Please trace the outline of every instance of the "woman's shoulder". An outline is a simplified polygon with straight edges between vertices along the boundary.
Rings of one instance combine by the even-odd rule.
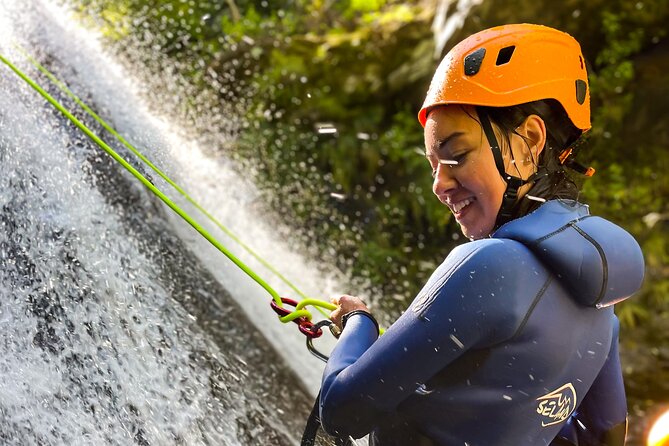
[[[524,245],[545,265],[557,276],[580,304],[599,307],[611,305],[630,296],[640,288],[644,273],[644,264],[643,255],[637,242],[626,230],[603,218],[590,215],[587,206],[573,201],[556,200],[545,203],[533,213],[504,225],[494,234],[495,238],[514,240]]]
[[[531,250],[524,243],[512,239],[498,238],[487,238],[469,242],[458,246],[447,256],[440,268],[451,268],[461,266],[485,268],[489,273],[499,269],[507,270],[510,269],[521,269],[520,267],[537,260]]]
[[[476,345],[490,345],[508,338],[513,335],[522,323],[536,296],[540,294],[551,274],[522,243],[508,239],[484,239],[463,244],[454,249],[438,268],[410,306],[419,319],[446,320],[459,325],[458,332],[467,331],[469,326],[475,327],[481,338]]]
[[[460,293],[487,296],[494,295],[495,292],[513,288],[510,284],[525,283],[531,283],[541,287],[542,278],[546,278],[550,274],[536,256],[523,243],[509,239],[489,238],[466,243],[455,248],[435,271],[421,293],[435,295],[447,288],[449,293],[456,291]]]

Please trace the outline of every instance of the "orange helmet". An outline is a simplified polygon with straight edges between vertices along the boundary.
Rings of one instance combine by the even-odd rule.
[[[585,132],[591,127],[590,120],[589,90],[584,59],[578,42],[568,34],[546,26],[527,24],[515,24],[496,27],[479,32],[467,38],[451,49],[439,65],[433,78],[424,103],[418,115],[421,125],[425,126],[428,112],[437,105],[454,104],[465,104],[481,106],[504,107],[545,99],[554,99],[560,102],[574,125]]]

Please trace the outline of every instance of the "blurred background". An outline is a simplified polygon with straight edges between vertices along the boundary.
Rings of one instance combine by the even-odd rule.
[[[615,309],[622,323],[621,348],[631,421],[628,445],[641,445],[653,419],[669,404],[669,143],[669,1],[612,0],[339,0],[62,0],[80,22],[102,34],[104,45],[138,80],[158,111],[175,116],[210,158],[233,159],[235,170],[260,190],[253,205],[264,214],[278,216],[277,235],[292,239],[307,256],[343,273],[346,293],[359,294],[372,303],[384,326],[392,322],[409,303],[431,273],[453,247],[465,241],[450,214],[431,194],[430,168],[424,157],[422,129],[415,118],[434,70],[445,53],[461,39],[481,29],[508,23],[528,22],[551,26],[572,34],[582,45],[590,80],[593,128],[577,159],[596,168],[596,175],[584,182],[581,200],[589,204],[593,214],[608,218],[630,231],[641,244],[646,262],[646,278],[641,292]]]

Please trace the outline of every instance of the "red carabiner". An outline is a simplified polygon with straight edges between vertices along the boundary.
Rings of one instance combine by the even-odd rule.
[[[322,331],[320,327],[315,327],[315,325],[305,317],[303,316],[293,320],[298,326],[300,331],[306,336],[311,339],[317,338],[322,335]],[[270,303],[271,308],[281,317],[287,316],[293,312],[289,310],[279,306],[273,299]],[[298,302],[289,298],[281,298],[281,302],[285,305],[292,306],[294,309],[298,304]]]

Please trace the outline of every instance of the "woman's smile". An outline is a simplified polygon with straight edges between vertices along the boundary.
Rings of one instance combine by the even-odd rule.
[[[459,219],[463,214],[465,211],[466,213],[465,208],[469,205],[474,202],[475,198],[468,198],[461,201],[457,202],[456,202],[450,205],[452,211],[457,219]]]
[[[462,106],[443,106],[434,110],[429,114],[425,129],[426,147],[426,156],[432,167],[434,176],[433,192],[451,211],[466,237],[473,239],[485,238],[492,232],[501,203],[504,190],[506,186],[498,172],[490,148],[478,122],[472,118],[474,111]]]

